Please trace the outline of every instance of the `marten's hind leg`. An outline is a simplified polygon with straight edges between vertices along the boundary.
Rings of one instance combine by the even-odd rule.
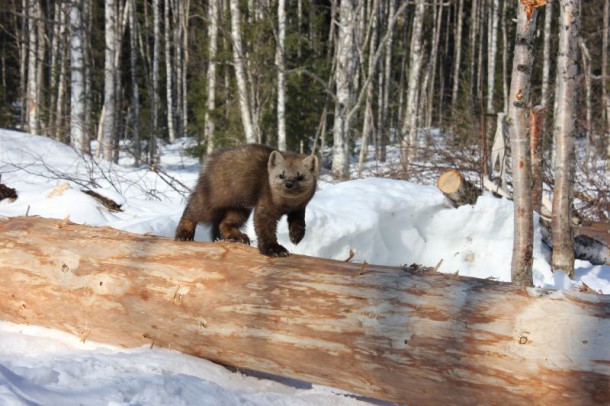
[[[224,216],[218,226],[220,233],[224,239],[249,245],[250,241],[249,237],[240,230],[244,226],[248,219],[251,211],[250,209],[230,209],[226,211]]]
[[[210,216],[209,209],[205,204],[205,198],[201,192],[195,192],[190,197],[179,223],[175,233],[175,240],[180,241],[193,241],[197,224],[201,222],[210,222]]]

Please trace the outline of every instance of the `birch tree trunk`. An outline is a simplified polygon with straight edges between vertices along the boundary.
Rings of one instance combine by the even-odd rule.
[[[166,109],[168,132],[169,141],[174,142],[176,137],[174,123],[174,100],[173,71],[172,62],[173,62],[171,50],[172,43],[171,36],[169,0],[164,0],[164,28],[165,54],[166,76],[166,98],[167,104]]]
[[[277,90],[277,106],[278,146],[279,150],[284,151],[287,149],[286,133],[286,124],[285,111],[286,103],[285,68],[285,54],[286,16],[286,7],[285,0],[278,0],[278,40],[276,52],[276,62],[278,79]]]
[[[452,99],[452,110],[456,110],[458,99],[458,92],[460,81],[460,71],[462,47],[462,38],[464,14],[464,4],[465,0],[456,0],[458,4],[457,15],[457,24],[455,30],[455,40],[454,53],[453,74]],[[476,8],[476,0],[473,1],[472,8]],[[474,47],[474,43],[470,42],[470,47]],[[471,25],[471,31],[473,28]]]
[[[590,157],[592,143],[595,137],[594,132],[592,112],[592,78],[591,57],[587,47],[582,37],[579,40],[579,47],[581,52],[582,68],[584,75],[584,92],[585,118],[586,144],[586,160],[588,161]]]
[[[430,77],[426,93],[425,119],[424,124],[425,128],[431,128],[433,124],[433,120],[434,108],[437,65],[439,46],[440,40],[444,6],[442,0],[435,1],[435,19],[436,21],[433,32],[433,36],[430,59],[427,71],[429,73]],[[442,99],[440,104],[442,104]]]
[[[468,86],[471,94],[476,94],[476,74],[477,70],[476,68],[477,52],[479,41],[477,41],[480,26],[479,9],[482,7],[480,2],[485,0],[472,0],[470,17],[469,38],[469,71],[470,73]]]
[[[545,107],[549,107],[549,88],[550,78],[551,56],[552,21],[553,15],[553,3],[557,0],[547,0],[545,7],[544,35],[543,48],[543,64],[542,73],[541,96],[541,104]]]
[[[336,98],[333,133],[332,174],[335,178],[347,178],[349,174],[349,163],[350,155],[349,150],[351,126],[350,119],[350,112],[354,103],[354,82],[358,61],[356,38],[355,31],[359,23],[358,19],[357,2],[353,0],[344,0],[339,4],[339,20],[337,26],[338,30],[336,50],[336,68],[335,72]]]
[[[505,115],[508,111],[509,99],[509,79],[508,71],[509,67],[508,56],[508,42],[507,23],[508,25],[507,16],[507,8],[509,4],[508,0],[501,3],[502,5],[501,25],[502,39],[502,77],[503,99],[503,106],[502,111]]]
[[[498,14],[500,5],[498,0],[491,0],[490,5],[490,10],[488,10],[491,15],[488,22],[488,44],[487,67],[487,98],[486,105],[487,113],[494,113],[495,111],[494,105],[495,85],[495,73],[497,49]]]
[[[26,131],[33,134],[40,134],[39,121],[40,94],[39,85],[39,65],[43,61],[39,61],[38,52],[38,42],[45,40],[38,37],[38,26],[39,22],[42,18],[39,0],[28,0],[27,6],[28,26],[28,37],[27,58],[28,62],[27,66],[26,115]]]
[[[514,239],[511,270],[511,277],[514,284],[522,286],[532,286],[533,215],[532,200],[532,183],[530,149],[528,133],[527,105],[528,107],[533,59],[534,35],[536,24],[537,9],[527,9],[523,4],[527,0],[521,0],[518,6],[517,23],[510,92],[509,117],[509,130],[512,155],[513,184],[514,194]]]
[[[139,31],[136,18],[137,14],[137,4],[136,0],[128,0],[130,3],[129,17],[130,35],[129,39],[130,49],[129,53],[130,57],[130,69],[131,91],[131,128],[133,137],[135,161],[138,165],[141,161],[142,156],[142,151],[140,139],[140,102],[137,71],[138,51],[137,39]]]
[[[172,112],[174,123],[174,138],[184,135],[184,130],[182,127],[182,106],[182,81],[183,71],[185,68],[183,60],[183,48],[181,43],[182,31],[182,5],[187,4],[187,1],[168,0],[170,8],[171,19],[170,20],[170,26],[173,37],[171,41],[174,51],[174,57],[170,59],[172,65],[173,71],[174,102]]]
[[[25,128],[27,124],[26,117],[27,93],[27,74],[28,52],[28,40],[29,36],[28,25],[28,20],[27,16],[28,12],[28,0],[21,0],[21,11],[24,16],[21,20],[17,47],[19,52],[19,90],[21,106],[19,116],[19,124]]]
[[[207,155],[211,154],[214,150],[215,146],[214,138],[215,128],[215,119],[214,114],[216,106],[216,67],[217,63],[216,59],[218,43],[218,28],[219,0],[209,0],[208,5],[208,24],[207,28],[208,38],[208,60],[209,58],[207,73],[207,93],[206,108],[204,120],[204,137],[207,144]]]
[[[402,129],[403,139],[401,143],[401,157],[404,167],[408,166],[411,159],[416,153],[418,140],[419,110],[419,93],[421,70],[423,55],[422,36],[425,10],[426,4],[426,0],[416,0],[415,9],[415,13],[413,19],[413,28],[411,36],[409,56],[410,61],[407,88],[407,97]]]
[[[258,139],[258,134],[256,134],[251,110],[250,109],[251,104],[249,98],[244,61],[244,57],[241,30],[241,14],[239,8],[239,0],[230,0],[231,22],[231,32],[233,59],[238,93],[238,98],[245,138],[247,143],[256,143]]]
[[[363,166],[368,154],[368,148],[369,140],[372,139],[374,131],[373,108],[373,93],[374,87],[372,83],[368,83],[366,90],[365,103],[365,107],[363,123],[361,139],[361,146],[358,165],[358,177],[360,176]],[[377,26],[379,6],[379,0],[374,0],[371,2],[370,17],[370,32],[367,74],[368,81],[372,81],[372,79],[375,75],[377,65],[377,61],[375,55],[378,46],[377,41]]]
[[[605,106],[604,114],[605,118],[604,125],[605,123],[605,129],[603,132],[606,138],[606,168],[610,170],[610,96],[608,92],[608,37],[610,34],[610,0],[604,0],[604,25],[602,35],[602,101]]]
[[[91,37],[92,38],[93,13],[91,9],[93,0],[76,0],[82,2],[82,15],[83,27],[82,31],[83,57],[84,97],[84,115],[83,128],[87,138],[88,147],[90,150],[90,138],[91,130],[93,89],[92,66],[94,62]]]
[[[85,129],[85,97],[83,39],[82,1],[74,0],[71,4],[69,20],[70,20],[70,58],[71,80],[70,121],[70,143],[73,148],[80,153],[89,153],[90,149],[88,139],[88,135]]]
[[[378,159],[382,162],[385,162],[386,158],[386,147],[389,140],[389,135],[391,126],[390,119],[390,95],[392,91],[392,71],[393,49],[393,30],[389,30],[387,33],[387,37],[385,45],[384,77],[383,84],[383,99],[381,119],[378,134],[380,135]],[[396,5],[395,0],[388,0],[387,22],[386,27],[390,27],[390,22],[393,21],[396,10]]]
[[[53,66],[55,66],[56,74],[55,84],[50,86],[53,93],[53,101],[50,107],[55,109],[52,115],[52,120],[50,124],[52,137],[57,140],[61,141],[65,139],[63,124],[64,108],[63,110],[64,103],[67,68],[67,60],[68,53],[66,52],[68,39],[66,35],[68,31],[68,22],[67,17],[69,5],[64,3],[56,5],[56,19],[58,20],[53,52],[56,60]]]
[[[188,72],[190,56],[189,47],[189,27],[191,4],[191,0],[186,1],[178,1],[178,6],[181,10],[180,15],[182,38],[182,42],[183,62],[181,82],[182,84],[182,110],[181,108],[182,115],[181,119],[182,123],[182,130],[183,134],[186,134],[188,127],[188,114],[189,110],[188,97]]]
[[[572,213],[573,192],[574,184],[574,141],[576,133],[575,121],[576,113],[576,103],[578,91],[578,72],[580,25],[580,13],[581,5],[580,0],[560,0],[560,25],[559,46],[557,64],[557,92],[555,97],[557,106],[555,118],[554,136],[556,152],[555,156],[554,169],[555,186],[552,203],[552,233],[553,243],[552,264],[553,270],[562,270],[571,277],[573,276],[574,264]]]
[[[158,125],[159,103],[159,89],[158,91],[159,77],[160,31],[159,0],[152,0],[153,16],[153,45],[152,68],[152,101],[151,124],[151,133],[149,136],[149,162],[153,165],[157,164],[159,160],[157,141],[159,134]]]
[[[104,99],[102,125],[102,135],[99,147],[103,158],[109,161],[113,160],[113,152],[117,137],[115,112],[116,108],[116,85],[115,76],[116,68],[115,63],[117,35],[116,36],[117,20],[117,5],[115,0],[105,0],[105,56],[104,79]]]

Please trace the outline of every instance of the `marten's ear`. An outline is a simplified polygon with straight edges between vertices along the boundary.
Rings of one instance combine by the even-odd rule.
[[[284,163],[284,158],[282,155],[279,151],[273,150],[269,157],[268,164],[268,169],[272,169],[276,166],[281,165]]]
[[[318,159],[316,155],[311,155],[303,159],[303,165],[314,174],[318,174]]]

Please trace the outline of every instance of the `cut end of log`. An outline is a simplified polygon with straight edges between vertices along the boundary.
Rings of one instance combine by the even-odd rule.
[[[442,174],[437,181],[437,187],[442,192],[453,207],[457,207],[467,204],[475,204],[478,198],[481,194],[481,190],[465,179],[459,171],[455,170],[449,170]]]
[[[437,181],[437,186],[440,191],[446,194],[451,194],[457,192],[460,188],[465,179],[462,176],[459,171],[455,170],[449,170],[440,176]]]

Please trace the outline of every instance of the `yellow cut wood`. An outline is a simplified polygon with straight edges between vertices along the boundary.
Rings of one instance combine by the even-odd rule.
[[[522,288],[489,280],[443,275],[414,266],[407,269],[358,264],[300,256],[272,259],[260,255],[255,248],[230,243],[189,243],[42,218],[21,217],[0,220],[0,319],[18,323],[39,325],[67,331],[86,339],[127,347],[151,345],[177,350],[222,363],[341,388],[365,396],[408,404],[607,404],[610,400],[610,298],[575,292],[565,293]]]

